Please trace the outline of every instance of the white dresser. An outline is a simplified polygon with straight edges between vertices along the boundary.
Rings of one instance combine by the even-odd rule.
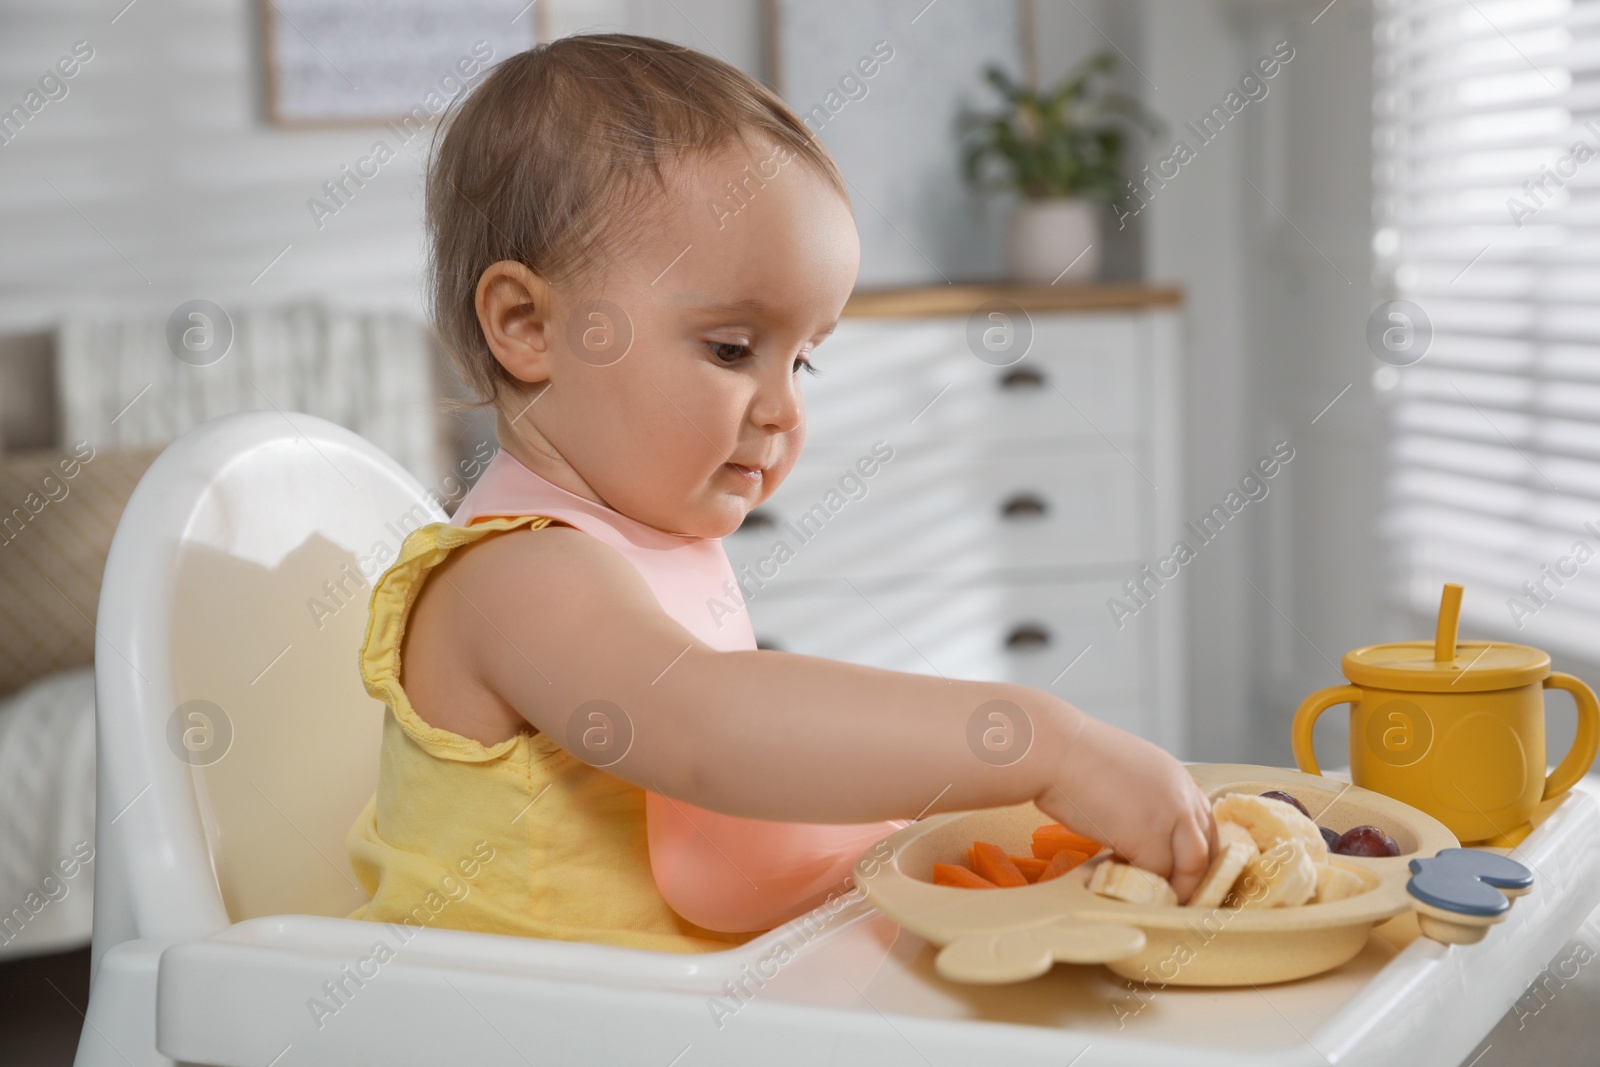
[[[1011,681],[1049,690],[1091,713],[1180,753],[1188,749],[1182,700],[1182,576],[1150,591],[1141,606],[1127,596],[1123,585],[1169,552],[1181,528],[1178,291],[1127,285],[1087,288],[951,286],[855,294],[835,334],[814,354],[820,376],[803,376],[809,430],[803,455],[787,480],[724,541],[763,647],[947,677]],[[1117,621],[1106,602],[1119,596],[1138,611]]]

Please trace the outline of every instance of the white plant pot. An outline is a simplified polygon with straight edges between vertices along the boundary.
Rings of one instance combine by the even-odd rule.
[[[1012,216],[1009,245],[1009,267],[1011,279],[1017,282],[1043,284],[1081,283],[1091,281],[1097,276],[1100,263],[1099,202],[1081,198],[1054,198],[1041,200],[1024,199],[1018,203]]]

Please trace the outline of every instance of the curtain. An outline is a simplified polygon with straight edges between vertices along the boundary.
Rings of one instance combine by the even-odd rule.
[[[1375,6],[1375,252],[1381,300],[1404,301],[1368,323],[1368,344],[1382,362],[1377,382],[1389,398],[1392,460],[1384,522],[1411,608],[1427,618],[1436,613],[1441,582],[1464,584],[1463,620],[1497,635],[1592,660],[1600,659],[1600,92],[1600,4],[1589,0],[1379,0]]]

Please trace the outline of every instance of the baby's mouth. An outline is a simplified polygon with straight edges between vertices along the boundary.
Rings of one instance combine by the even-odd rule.
[[[748,468],[736,463],[724,463],[724,467],[746,479],[751,485],[758,486],[763,485],[764,471],[760,468]]]

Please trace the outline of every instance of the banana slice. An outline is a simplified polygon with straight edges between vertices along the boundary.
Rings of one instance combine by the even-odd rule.
[[[1327,903],[1355,896],[1365,891],[1365,884],[1359,876],[1350,870],[1328,864],[1317,864],[1317,881],[1314,895],[1308,903]]]
[[[1251,859],[1260,853],[1255,841],[1247,829],[1233,822],[1218,821],[1218,846],[1205,877],[1190,899],[1189,906],[1211,908],[1222,904],[1239,876]]]
[[[1240,877],[1234,894],[1242,907],[1287,907],[1305,904],[1317,888],[1317,865],[1298,839],[1290,839],[1278,843],[1249,861]]]
[[[1265,854],[1279,841],[1290,840],[1299,841],[1314,864],[1326,862],[1328,854],[1327,845],[1316,825],[1291,804],[1277,799],[1241,793],[1228,793],[1213,804],[1214,817],[1219,823],[1224,820],[1241,825],[1251,833],[1259,850]]]
[[[1175,905],[1177,901],[1176,893],[1166,879],[1152,872],[1128,864],[1108,859],[1095,866],[1087,886],[1091,892],[1137,904]]]

